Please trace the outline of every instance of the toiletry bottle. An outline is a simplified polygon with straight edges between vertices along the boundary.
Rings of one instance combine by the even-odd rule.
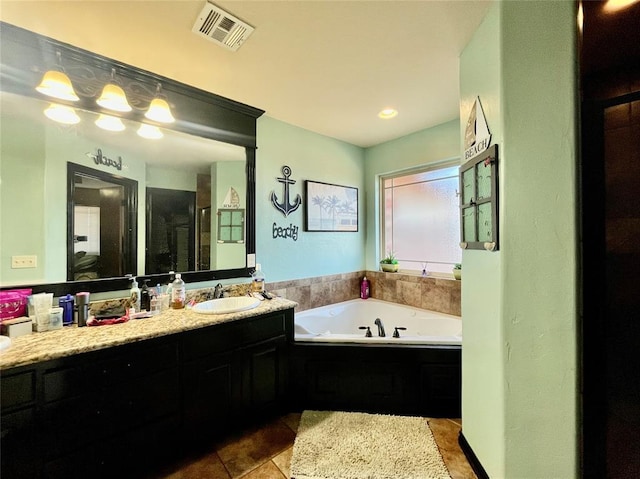
[[[80,292],[75,295],[75,306],[77,317],[77,321],[78,327],[82,327],[86,326],[86,323],[89,318],[89,302],[90,292]]]
[[[152,291],[152,293],[150,296],[150,312],[154,315],[159,313],[159,306],[158,295],[154,292],[156,291]]]
[[[141,304],[140,291],[135,275],[132,278],[132,286],[130,292],[130,307],[135,309],[134,313],[135,312],[139,312],[141,309]]]
[[[252,274],[251,292],[255,292],[260,293],[265,291],[265,278],[264,274],[261,269],[261,264],[257,263],[255,270]]]
[[[170,271],[169,273],[170,277],[168,282],[165,287],[164,293],[170,296],[173,282],[175,279],[175,273],[174,271]]]
[[[360,286],[361,289],[360,294],[361,299],[368,299],[370,295],[370,283],[366,276],[362,279]]]
[[[151,311],[150,304],[151,294],[150,290],[148,286],[148,279],[144,279],[140,294],[141,310],[147,311]]]
[[[67,294],[66,296],[60,297],[58,302],[59,306],[63,308],[63,325],[69,325],[73,324],[74,320],[74,300],[72,294]]]
[[[171,309],[180,309],[184,308],[185,304],[185,299],[186,295],[185,284],[181,277],[181,273],[176,273],[175,278],[172,284],[171,289]]]

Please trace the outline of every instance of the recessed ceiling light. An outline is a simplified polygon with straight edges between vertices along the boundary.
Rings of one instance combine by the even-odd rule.
[[[378,117],[382,119],[390,119],[395,117],[398,113],[398,111],[392,108],[386,108],[384,109],[378,113]]]

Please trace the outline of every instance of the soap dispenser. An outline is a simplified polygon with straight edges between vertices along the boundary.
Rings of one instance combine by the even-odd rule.
[[[132,286],[130,292],[130,307],[135,309],[135,312],[139,312],[141,309],[141,301],[140,290],[135,276],[131,277],[132,282]]]

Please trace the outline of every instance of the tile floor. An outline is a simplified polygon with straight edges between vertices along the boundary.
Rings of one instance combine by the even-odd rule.
[[[150,479],[290,479],[289,469],[296,432],[301,413],[291,413],[275,419],[262,425],[247,429],[214,444],[209,451],[198,453],[174,463],[151,475]],[[457,419],[428,419],[429,423],[441,453],[453,479],[477,479],[458,444],[458,434],[461,428],[461,421]]]

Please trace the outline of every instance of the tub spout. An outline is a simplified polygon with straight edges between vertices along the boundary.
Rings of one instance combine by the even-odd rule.
[[[378,328],[378,336],[381,337],[385,337],[386,335],[385,331],[384,326],[380,318],[376,318],[375,322],[374,323]]]

